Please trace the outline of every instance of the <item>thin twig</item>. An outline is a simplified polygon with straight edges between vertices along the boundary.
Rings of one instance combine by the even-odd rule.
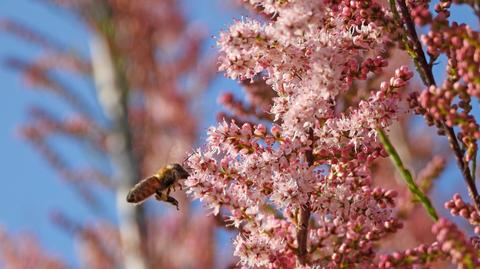
[[[473,155],[472,160],[472,166],[471,170],[472,176],[473,181],[475,181],[476,175],[477,157],[477,153]]]
[[[395,148],[392,144],[388,137],[382,129],[378,128],[377,131],[379,137],[384,147],[388,153],[393,163],[405,181],[411,193],[420,201],[431,217],[434,221],[438,221],[438,216],[435,209],[427,195],[419,188],[413,179],[412,175],[408,169],[404,165],[400,157]]]
[[[474,11],[475,15],[476,13],[477,18],[479,21],[480,23],[480,1],[475,1],[472,5],[472,7]]]
[[[423,83],[427,86],[436,86],[436,84],[432,71],[431,65],[428,64],[420,42],[417,35],[415,27],[408,8],[406,5],[405,0],[390,0],[391,7],[396,19],[401,19],[408,38],[403,40],[407,50],[412,57],[418,71],[421,76]],[[438,125],[445,130],[449,143],[450,148],[453,150],[457,163],[468,189],[469,194],[474,203],[477,210],[480,210],[480,197],[469,167],[463,159],[464,155],[456,136],[453,128],[446,125],[445,121],[437,121]],[[408,41],[413,42],[411,47]]]
[[[424,74],[424,83],[428,86],[432,85],[436,85],[436,83],[432,72],[424,54],[423,49],[416,32],[415,25],[412,19],[411,20],[410,12],[404,0],[397,0],[396,2],[398,7],[400,11],[400,17],[402,18],[406,31],[409,40],[413,43],[411,48],[413,51],[415,56],[415,60],[418,61],[420,70],[418,71]]]

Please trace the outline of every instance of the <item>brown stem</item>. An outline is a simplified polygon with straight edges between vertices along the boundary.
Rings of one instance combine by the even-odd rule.
[[[308,203],[300,209],[299,221],[297,231],[297,241],[298,245],[297,252],[297,256],[301,264],[304,265],[306,261],[307,249],[308,226],[311,213],[309,203]]]
[[[428,86],[437,86],[433,75],[431,66],[427,61],[420,42],[417,35],[415,27],[408,8],[406,5],[405,0],[396,0],[397,6],[399,10],[401,18],[404,24],[408,40],[412,42],[411,52],[413,52],[413,59],[425,85]],[[470,197],[474,202],[476,208],[480,211],[480,197],[469,167],[465,162],[463,158],[463,152],[458,141],[453,128],[446,125],[442,120],[441,122],[437,122],[446,132],[448,139],[450,148],[453,150],[456,160],[468,189]]]
[[[310,204],[307,200],[307,203],[300,208],[298,219],[297,233],[296,237],[298,246],[297,251],[297,256],[300,264],[304,265],[306,262],[306,256],[308,252],[307,250],[308,232],[308,227],[311,213]],[[309,166],[313,166],[314,162],[313,150],[309,150],[305,152],[305,157]],[[309,139],[313,142],[313,129],[309,129]]]

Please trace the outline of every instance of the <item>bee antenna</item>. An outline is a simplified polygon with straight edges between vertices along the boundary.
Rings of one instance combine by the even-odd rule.
[[[182,166],[184,167],[187,165],[185,165],[187,160],[194,154],[195,154],[195,149],[194,151],[193,146],[190,154],[188,154],[188,155],[182,162]]]
[[[185,167],[187,167],[187,165],[185,165],[187,160],[198,151],[195,148],[191,147],[191,153],[189,154],[188,155],[182,162],[182,166]],[[206,145],[201,146],[203,147]]]

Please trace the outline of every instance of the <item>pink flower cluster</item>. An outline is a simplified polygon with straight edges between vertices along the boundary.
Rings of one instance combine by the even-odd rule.
[[[414,248],[399,252],[395,252],[389,255],[381,255],[378,269],[379,268],[383,269],[384,268],[426,268],[426,265],[441,258],[443,260],[445,256],[441,250],[439,245],[436,241],[433,244],[427,245],[422,244]]]
[[[276,263],[286,260],[294,260],[296,244],[295,238],[298,210],[306,205],[316,214],[315,223],[309,231],[310,250],[319,254],[311,262],[318,265],[354,264],[373,253],[373,242],[397,230],[401,225],[392,214],[391,209],[394,205],[395,191],[371,187],[370,173],[367,167],[357,162],[332,164],[328,167],[309,165],[304,155],[309,149],[308,143],[303,146],[298,139],[294,140],[282,135],[282,128],[273,125],[269,134],[263,125],[252,126],[246,123],[241,128],[235,124],[223,122],[219,127],[210,129],[207,148],[203,152],[199,151],[188,160],[193,174],[185,183],[191,193],[205,202],[218,214],[221,207],[229,210],[228,221],[241,231],[235,242],[236,248],[236,255],[240,256],[242,263],[247,266],[274,265],[278,268],[286,268]]]
[[[432,265],[439,261],[447,260],[457,265],[457,268],[478,268],[480,265],[480,257],[478,252],[479,236],[474,236],[469,239],[454,223],[441,217],[432,227],[432,232],[435,237],[435,241],[430,244],[422,244],[414,248],[386,255],[381,255],[379,259],[379,268],[437,268]],[[455,194],[452,200],[445,202],[445,208],[450,210],[451,215],[464,217],[474,228],[474,232],[478,235],[480,232],[480,217],[475,207],[465,202],[459,194]]]
[[[478,148],[476,140],[480,139],[480,130],[479,125],[472,113],[472,97],[480,98],[480,71],[478,67],[480,63],[480,34],[468,25],[449,21],[450,15],[451,0],[445,0],[435,5],[436,16],[432,16],[428,10],[428,3],[411,3],[417,13],[431,19],[431,29],[426,35],[422,36],[422,40],[425,45],[432,62],[443,53],[448,59],[446,71],[447,78],[441,86],[431,85],[418,96],[418,104],[413,104],[417,112],[425,115],[431,124],[434,120],[438,122],[445,122],[448,127],[458,126],[460,130],[459,136],[466,149],[465,161],[469,162],[477,152]],[[459,3],[467,3],[475,7],[480,7],[472,1],[452,1]]]
[[[457,225],[446,219],[441,219],[432,226],[432,233],[436,236],[436,241],[428,245],[423,244],[417,247],[400,252],[396,252],[389,255],[381,255],[378,268],[437,268],[430,266],[440,260],[448,260],[457,265],[457,268],[478,268],[480,265],[480,261],[478,257],[477,251],[469,241],[465,237],[464,233],[458,229]]]
[[[369,97],[343,111],[337,111],[336,99],[349,90],[355,80],[363,80],[379,72],[387,63],[382,56],[390,40],[383,30],[388,23],[385,11],[374,1],[249,1],[254,5],[261,5],[266,13],[275,14],[275,18],[265,23],[250,19],[238,21],[219,37],[218,44],[221,50],[220,67],[230,78],[255,81],[260,75],[276,94],[270,112],[274,117],[271,127],[247,122],[239,125],[234,121],[223,121],[216,127],[211,127],[208,132],[207,144],[188,159],[191,175],[184,183],[189,193],[202,201],[212,209],[214,214],[225,214],[228,222],[240,231],[235,241],[235,253],[244,267],[301,268],[375,267],[375,242],[398,230],[402,225],[392,212],[397,192],[372,186],[370,165],[376,158],[387,155],[376,136],[376,128],[388,128],[399,113],[400,91],[414,74],[404,66],[398,68],[391,79],[382,83],[378,90],[372,90]],[[221,101],[242,115],[252,114],[230,95],[225,95]],[[306,233],[307,243],[302,240],[301,232]],[[308,211],[306,223],[302,219],[305,215]]]
[[[401,66],[394,71],[391,78],[380,83],[376,89],[370,89],[372,78],[378,78],[387,64],[386,57],[394,42],[405,41],[404,47],[416,53],[421,50],[417,43],[404,38],[406,30],[413,37],[412,29],[396,29],[394,25],[409,15],[410,23],[441,25],[442,9],[449,7],[445,0],[436,8],[440,15],[433,18],[428,10],[429,1],[403,1],[393,15],[375,1],[288,0],[284,1],[260,0],[243,0],[246,4],[262,14],[264,21],[245,18],[235,23],[218,38],[220,51],[219,68],[229,77],[253,85],[247,91],[248,106],[228,93],[219,99],[235,115],[209,129],[206,145],[194,152],[187,162],[192,175],[183,183],[193,197],[202,200],[215,214],[227,218],[225,222],[239,230],[234,243],[235,255],[239,257],[239,264],[246,268],[427,268],[438,261],[451,261],[461,268],[477,268],[479,261],[475,248],[475,238],[469,240],[452,222],[432,216],[436,221],[432,229],[435,241],[402,251],[379,255],[379,241],[404,227],[394,212],[396,191],[374,186],[372,163],[379,158],[394,155],[389,147],[382,144],[377,137],[377,132],[389,128],[402,111],[402,91],[414,74],[407,67]],[[478,127],[469,115],[471,109],[469,96],[476,90],[476,74],[469,70],[476,60],[476,51],[468,39],[449,48],[449,53],[455,54],[458,61],[451,60],[448,66],[464,75],[449,78],[442,87],[431,86],[431,90],[409,98],[410,105],[437,123],[445,122],[447,126],[460,125],[465,145],[472,145],[471,152],[476,152],[475,143]],[[445,165],[443,158],[436,158],[420,173],[421,189],[428,190]],[[477,210],[457,197],[446,205],[455,214],[460,214],[476,226],[479,220]],[[444,49],[460,31],[424,39],[429,45],[428,51],[435,58],[435,51]],[[349,94],[355,95],[361,86],[366,84],[365,94],[354,101],[346,101]],[[462,57],[473,58],[472,63],[459,62]],[[475,37],[467,28],[461,28],[466,36]],[[408,183],[414,193],[422,192],[412,187],[415,183]],[[461,98],[457,106],[452,104],[456,97]]]
[[[479,126],[475,118],[471,113],[472,109],[471,100],[471,96],[467,94],[465,86],[459,82],[452,83],[452,81],[446,80],[441,87],[430,86],[427,90],[423,91],[418,98],[420,107],[420,113],[425,114],[430,121],[435,120],[438,122],[445,122],[448,127],[460,126],[460,135],[462,143],[467,147],[467,153],[464,160],[470,161],[476,153],[478,148],[476,140],[480,139],[480,131]],[[458,104],[454,103],[459,99]]]
[[[450,214],[454,216],[460,216],[467,220],[474,227],[474,231],[478,236],[480,233],[480,216],[478,212],[475,207],[470,204],[465,202],[458,193],[453,196],[453,199],[446,202],[444,207],[450,210]]]
[[[432,227],[432,231],[436,236],[437,241],[441,249],[454,264],[457,264],[457,268],[479,268],[480,262],[477,251],[470,243],[465,237],[464,233],[458,229],[456,225],[449,221],[445,219],[441,219]]]

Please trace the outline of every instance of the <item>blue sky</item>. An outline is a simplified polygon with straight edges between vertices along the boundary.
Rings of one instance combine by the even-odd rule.
[[[73,253],[70,239],[51,224],[48,218],[50,210],[56,208],[90,218],[85,208],[76,200],[75,195],[57,176],[33,149],[18,137],[16,131],[19,125],[26,120],[26,111],[30,104],[38,103],[61,109],[59,104],[49,97],[43,94],[25,90],[24,85],[17,73],[13,72],[2,64],[0,74],[1,88],[0,92],[3,104],[0,115],[0,164],[2,188],[2,196],[0,206],[0,222],[7,230],[15,233],[23,231],[30,231],[39,237],[40,241],[45,243],[51,252],[64,253],[71,258]],[[84,31],[76,31],[81,27],[74,23],[65,23],[66,14],[56,14],[50,9],[40,6],[34,1],[12,1],[0,1],[0,16],[14,19],[36,26],[47,33],[51,34],[57,39],[77,45],[79,50],[86,50],[80,44],[85,43],[87,36]],[[40,51],[25,43],[2,33],[0,37],[0,59],[13,54],[26,58],[34,57]],[[76,33],[69,35],[60,35],[55,33]]]
[[[43,93],[27,90],[19,75],[0,64],[0,99],[2,104],[0,112],[0,176],[1,180],[0,213],[0,225],[13,233],[28,231],[36,235],[49,251],[65,257],[69,263],[76,265],[72,238],[58,229],[49,219],[49,213],[53,210],[65,211],[77,219],[87,222],[97,217],[79,201],[76,194],[54,173],[40,155],[16,134],[16,129],[27,120],[26,113],[31,104],[42,104],[60,113],[68,111],[57,99]],[[36,28],[87,55],[89,34],[71,15],[59,9],[44,6],[33,0],[0,0],[0,19],[5,17],[23,22]],[[191,0],[183,2],[185,13],[193,20],[204,24],[213,36],[227,27],[238,14],[227,8],[226,1],[218,0]],[[0,59],[13,55],[29,58],[39,55],[40,51],[24,42],[0,32]],[[204,120],[202,130],[214,121],[214,105],[218,92],[237,88],[235,83],[220,76],[212,86],[204,101],[204,105],[211,109],[205,109]],[[455,14],[458,19],[472,23],[478,27],[477,21],[463,9]],[[214,41],[211,37],[205,48],[206,52],[215,53]],[[452,187],[448,180],[442,180],[441,191]],[[457,177],[457,172],[451,168],[444,178]],[[106,216],[110,219],[115,220],[114,211],[106,209]],[[81,159],[82,155],[72,149],[71,157]],[[463,189],[463,184],[454,184],[457,191]],[[435,192],[442,199],[447,199],[442,192]],[[61,147],[67,147],[67,143],[61,143]]]

